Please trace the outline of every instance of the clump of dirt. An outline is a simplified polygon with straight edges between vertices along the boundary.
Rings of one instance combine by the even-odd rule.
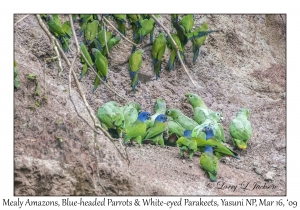
[[[68,95],[68,67],[63,60],[63,74],[58,78],[58,67],[56,61],[44,63],[46,58],[55,56],[51,43],[33,14],[15,26],[14,59],[17,61],[21,86],[14,94],[14,195],[201,195],[286,195],[286,68],[285,33],[280,29],[285,28],[285,16],[275,15],[195,15],[195,28],[206,21],[211,29],[217,29],[222,32],[210,34],[201,49],[197,62],[193,64],[193,56],[191,42],[185,46],[185,62],[193,78],[200,87],[194,88],[179,63],[175,63],[175,69],[170,72],[166,71],[170,50],[165,53],[160,78],[156,81],[151,58],[151,47],[147,47],[143,55],[143,64],[140,72],[141,84],[134,95],[131,89],[127,63],[131,50],[131,45],[123,40],[112,50],[109,60],[109,69],[108,84],[129,100],[139,102],[143,109],[153,113],[155,101],[158,97],[165,100],[168,108],[178,108],[189,117],[193,117],[192,107],[186,101],[184,95],[188,92],[199,94],[211,109],[221,111],[225,120],[223,124],[227,145],[232,148],[229,126],[230,120],[234,118],[238,110],[243,107],[249,107],[253,132],[248,148],[244,151],[233,149],[240,155],[240,160],[227,157],[222,159],[219,164],[218,182],[211,183],[199,164],[200,152],[193,157],[193,161],[179,158],[179,149],[175,147],[162,147],[150,145],[139,146],[135,145],[127,147],[130,163],[130,168],[117,151],[113,143],[102,133],[96,135],[97,143],[93,131],[76,113]],[[101,83],[94,95],[91,92],[93,87],[94,73],[89,70],[81,82],[81,87],[95,114],[101,104],[113,100],[124,106],[125,101],[119,98]],[[93,125],[76,87],[72,81],[72,97],[79,112],[89,123]],[[37,74],[43,94],[39,97],[34,94],[36,84],[26,78],[29,73]],[[71,61],[76,53],[76,46],[71,39],[70,51],[66,55]],[[171,30],[170,15],[161,15],[159,19]],[[79,78],[82,66],[79,59],[75,64],[74,69]],[[79,39],[78,22],[74,22]],[[149,37],[145,37],[144,44],[149,43]],[[15,20],[19,19],[23,15],[16,15]],[[45,96],[44,102],[37,104]],[[118,142],[114,143],[122,150]],[[158,35],[157,29],[154,36]]]

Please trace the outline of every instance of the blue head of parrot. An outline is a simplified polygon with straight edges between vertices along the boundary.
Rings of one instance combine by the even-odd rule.
[[[191,130],[185,130],[184,133],[184,137],[190,137],[191,139]]]
[[[214,136],[214,132],[212,128],[209,126],[205,126],[202,130],[206,135],[206,140],[207,140],[213,137]]]
[[[159,114],[155,119],[155,121],[161,122],[165,122],[167,120],[167,116],[163,114]]]
[[[143,122],[144,122],[148,119],[150,119],[150,113],[148,112],[140,112],[137,119]]]
[[[207,152],[213,154],[213,148],[210,146],[206,146],[204,152]]]

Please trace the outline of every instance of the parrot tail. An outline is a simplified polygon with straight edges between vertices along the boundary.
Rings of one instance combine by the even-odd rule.
[[[216,174],[214,173],[208,172],[210,180],[213,182],[216,182],[217,180]]]
[[[194,50],[193,63],[195,64],[199,54],[199,47],[196,47],[195,45]]]
[[[156,74],[156,80],[160,77],[161,65],[162,61],[158,61],[158,63],[154,66],[154,70]]]

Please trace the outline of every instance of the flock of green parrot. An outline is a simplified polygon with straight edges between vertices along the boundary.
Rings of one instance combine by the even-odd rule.
[[[163,146],[167,145],[179,147],[180,156],[182,159],[187,152],[191,161],[195,152],[201,152],[200,161],[200,165],[208,174],[211,181],[217,181],[218,162],[222,157],[227,156],[233,157],[239,159],[238,154],[223,144],[226,141],[222,124],[223,118],[221,113],[212,110],[207,107],[201,97],[196,94],[188,93],[185,96],[194,109],[194,119],[189,118],[178,109],[173,108],[167,109],[165,100],[157,98],[155,105],[155,114],[151,115],[149,112],[143,111],[140,105],[136,102],[132,102],[120,107],[116,102],[112,101],[106,103],[99,107],[97,115],[102,127],[111,133],[116,132],[118,138],[124,138],[123,144],[135,141],[140,145],[149,143]],[[245,151],[247,147],[248,142],[252,135],[252,128],[249,120],[249,110],[246,108],[241,108],[238,112],[235,118],[231,120],[229,130],[232,140],[234,146]]]
[[[82,58],[83,68],[80,76],[80,80],[84,77],[90,65],[95,67],[99,77],[106,81],[108,76],[108,52],[116,45],[120,42],[121,37],[116,35],[109,31],[102,22],[98,20],[98,16],[94,14],[80,14],[80,34],[84,33],[84,41],[80,43],[81,50],[86,60]],[[112,17],[117,23],[119,32],[126,36],[126,23],[128,19],[132,29],[133,42],[137,44],[141,44],[145,36],[150,35],[150,42],[152,45],[152,57],[154,70],[157,80],[160,76],[161,66],[167,45],[171,51],[168,63],[168,71],[174,70],[174,64],[177,59],[178,61],[176,47],[169,36],[168,38],[165,33],[159,33],[158,37],[153,42],[154,30],[156,25],[155,21],[150,15],[142,14],[114,14],[110,15],[102,15],[106,18]],[[199,54],[199,49],[205,41],[208,34],[217,31],[213,30],[208,30],[208,24],[205,23],[193,30],[194,24],[194,14],[183,15],[183,16],[172,14],[171,17],[172,27],[172,31],[171,35],[179,50],[181,58],[184,62],[184,48],[188,41],[191,40],[194,54],[193,61],[195,63]],[[57,15],[40,15],[46,21],[50,31],[60,40],[63,50],[68,51],[72,31],[68,20],[62,25]],[[143,50],[133,46],[131,55],[129,59],[129,73],[131,80],[131,87],[135,93],[139,80],[138,74],[142,65],[142,58]],[[100,83],[100,79],[96,76],[94,83],[93,94]],[[73,15],[73,21],[77,21],[77,15]],[[160,15],[154,15],[158,18]]]

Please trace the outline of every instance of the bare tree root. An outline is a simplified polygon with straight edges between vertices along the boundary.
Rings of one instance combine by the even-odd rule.
[[[177,56],[179,59],[182,66],[184,70],[188,76],[190,80],[196,88],[202,86],[197,85],[190,75],[188,70],[184,64],[181,58],[181,56],[179,50],[179,49],[176,43],[172,37],[168,29],[162,25],[159,21],[154,15],[150,14],[150,15],[160,27],[162,27],[164,30],[168,35],[176,48]]]
[[[15,22],[14,25],[15,26],[29,16],[30,15],[26,15],[24,16]]]

